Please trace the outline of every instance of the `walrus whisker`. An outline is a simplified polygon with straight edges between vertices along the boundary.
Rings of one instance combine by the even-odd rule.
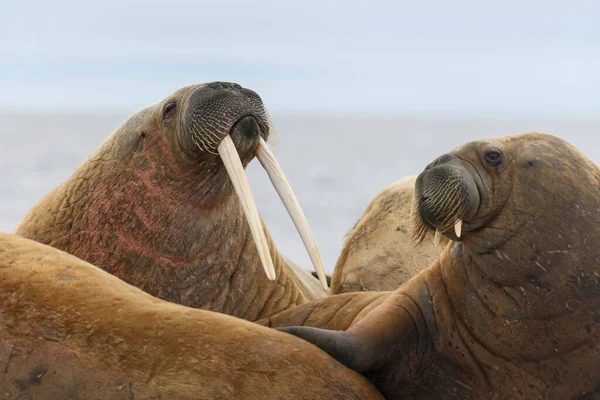
[[[467,207],[467,196],[459,181],[453,180],[442,185],[433,185],[423,188],[423,197],[414,196],[411,212],[413,221],[412,234],[412,238],[420,245],[426,236],[429,229],[419,215],[419,210],[422,203],[426,202],[429,209],[432,214],[439,222],[435,230],[434,245],[438,245],[441,239],[441,235],[453,229],[457,237],[462,236],[462,219]]]
[[[427,193],[432,199],[428,204],[432,205],[431,209],[434,214],[438,215],[442,210],[446,209],[448,205],[454,201],[456,197],[455,194],[456,190],[450,191],[452,190],[444,190],[440,188],[431,194]]]
[[[203,129],[202,131],[210,141],[216,145],[223,139],[220,137],[216,134],[210,129],[206,130]]]
[[[209,151],[205,146],[203,141],[201,140],[199,140],[198,136],[194,135],[191,135],[191,138],[194,144],[199,148],[204,151]]]
[[[289,214],[309,254],[311,260],[324,290],[327,291],[328,287],[325,271],[310,227],[286,177],[267,144],[261,136],[257,152],[257,158],[267,173],[272,183]]]
[[[416,246],[419,246],[424,240],[427,234],[428,228],[422,220],[419,214],[419,209],[422,202],[416,195],[413,195],[413,199],[410,212],[412,221],[411,226],[411,238],[415,243]]]
[[[205,137],[210,140],[210,143],[213,144],[215,149],[218,145],[222,139],[222,137],[213,132],[222,131],[227,131],[227,127],[217,127],[221,129],[217,129],[209,123],[205,124],[212,129],[205,129],[204,124],[200,124],[197,120],[192,120],[190,128],[191,131],[198,136],[199,140],[204,140],[203,138]],[[210,152],[213,154],[218,154],[214,153]]]
[[[277,133],[274,127],[270,114],[267,109],[262,108],[264,109],[263,116],[265,118],[267,131],[269,134],[267,142],[271,147],[271,150],[279,144]]]
[[[226,132],[228,131],[228,127],[220,124],[220,121],[216,120],[214,121],[216,125],[215,127],[211,122],[213,121],[207,121],[206,124],[209,129],[202,129],[202,130],[207,136],[211,137],[218,143],[222,138],[214,132]]]
[[[241,203],[253,236],[262,265],[269,280],[276,280],[276,274],[273,262],[260,218],[249,185],[245,171],[234,143],[230,135],[226,135],[218,147],[218,150]]]
[[[217,143],[214,143],[214,146],[210,146],[204,141],[202,133],[205,133],[203,129],[199,127],[192,123],[190,127],[190,131],[192,134],[190,135],[193,142],[199,149],[207,152],[214,155],[220,154],[216,152],[212,148],[216,149]]]
[[[213,129],[204,129],[204,127],[200,127],[199,130],[201,134],[198,136],[202,139],[200,140],[205,140],[206,137],[206,141],[213,145],[211,146],[206,146],[216,150],[217,146],[221,143],[222,138],[213,133]]]
[[[442,234],[440,230],[438,229],[436,229],[434,237],[434,242],[433,242],[435,247],[436,247],[440,244],[441,240],[441,236]]]
[[[216,146],[219,144],[220,140],[215,134],[211,133],[211,131],[201,130],[202,133],[204,133],[204,135],[200,135],[200,137],[205,137],[207,142],[215,146]]]
[[[215,146],[212,147],[208,145],[203,140],[199,140],[203,143],[204,147],[204,150],[211,154],[215,155],[219,155],[219,153],[214,151],[214,149],[217,147]]]

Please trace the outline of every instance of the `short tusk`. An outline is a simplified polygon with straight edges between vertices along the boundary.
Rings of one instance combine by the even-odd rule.
[[[325,271],[314,239],[311,230],[294,193],[281,168],[277,162],[273,154],[264,140],[260,137],[260,142],[257,153],[257,157],[263,167],[266,171],[271,181],[288,212],[308,252],[319,279],[324,290],[327,291],[328,289]]]
[[[218,152],[221,157],[241,203],[253,237],[262,265],[269,280],[276,280],[276,274],[268,245],[255,202],[252,196],[246,174],[233,141],[227,134],[218,147]]]
[[[458,219],[455,224],[454,227],[457,238],[461,238],[463,220],[462,219]]]
[[[436,229],[434,237],[434,247],[438,247],[441,241],[441,236],[442,234],[440,230]]]

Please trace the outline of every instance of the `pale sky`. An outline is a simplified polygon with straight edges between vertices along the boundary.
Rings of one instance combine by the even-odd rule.
[[[257,91],[271,110],[290,112],[328,112],[382,114],[406,113],[479,114],[524,114],[598,117],[600,105],[600,0],[566,1],[503,0],[494,2],[475,0],[435,1],[286,1],[280,0],[226,1],[126,1],[122,0],[78,1],[4,1],[0,18],[0,108],[54,110],[77,109],[135,109],[154,103],[184,85],[216,80],[233,81]]]

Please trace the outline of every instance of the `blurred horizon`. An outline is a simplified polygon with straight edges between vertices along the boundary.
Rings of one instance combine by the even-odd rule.
[[[445,2],[378,1],[278,2],[274,0],[240,1],[173,1],[167,4],[153,0],[86,2],[59,0],[52,2],[9,2],[3,6],[3,23],[0,27],[0,109],[15,111],[133,111],[157,102],[184,85],[218,80],[235,82],[257,91],[272,112],[301,114],[424,115],[524,116],[584,118],[598,116],[600,84],[600,36],[600,2],[589,0],[567,3],[558,1],[508,0],[501,3],[483,3],[472,0]]]
[[[274,152],[296,194],[312,230],[327,271],[331,273],[342,248],[344,238],[376,194],[387,186],[404,177],[418,173],[436,157],[468,141],[531,131],[542,131],[562,137],[598,163],[600,159],[600,118],[594,121],[581,119],[562,121],[543,119],[502,120],[469,118],[385,118],[377,117],[291,116],[276,113],[272,115],[278,138]],[[10,232],[33,206],[47,193],[69,177],[89,156],[130,114],[125,112],[108,114],[99,113],[85,114],[77,112],[60,114],[10,113],[0,112],[0,231]],[[260,164],[254,159],[247,168],[251,189],[260,213],[280,252],[303,267],[310,269],[311,263],[291,221]]]

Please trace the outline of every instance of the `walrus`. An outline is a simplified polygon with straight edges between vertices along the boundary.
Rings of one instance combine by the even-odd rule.
[[[449,240],[444,236],[436,236],[431,232],[427,232],[427,240],[424,240],[421,246],[417,246],[411,237],[411,226],[412,222],[411,209],[417,175],[406,177],[385,188],[369,203],[360,219],[348,234],[332,275],[330,294],[336,294],[357,291],[390,291],[395,289],[435,261]]]
[[[13,233],[65,251],[109,272],[156,297],[191,307],[221,312],[251,321],[328,294],[323,266],[308,224],[286,179],[266,143],[272,135],[273,128],[265,106],[257,93],[233,83],[214,82],[184,87],[156,104],[138,111],[111,135],[68,180],[53,190],[31,209]],[[296,225],[322,282],[322,286],[306,271],[287,261],[277,250],[256,209],[243,168],[256,156],[263,165]],[[259,271],[264,268],[266,276]]]
[[[0,234],[0,392],[3,398],[56,399],[241,399],[382,399],[381,395],[365,378],[345,367],[317,348],[297,338],[227,315],[185,307],[155,298],[108,273],[73,256],[51,247],[13,235]]]
[[[596,398],[600,395],[600,258],[598,246],[600,235],[600,170],[594,163],[567,142],[547,134],[531,133],[468,143],[436,159],[418,177],[415,187],[413,234],[420,241],[428,230],[438,230],[450,239],[438,260],[392,293],[349,293],[315,301],[272,317],[266,323],[275,326],[296,320],[311,320],[312,327],[325,324],[306,314],[306,310],[316,310],[328,321],[336,318],[337,331],[304,326],[278,328],[319,346],[344,364],[368,377],[386,398],[453,399],[573,399]],[[365,314],[359,312],[370,304],[366,296],[380,303]],[[327,315],[325,303],[341,316]]]

